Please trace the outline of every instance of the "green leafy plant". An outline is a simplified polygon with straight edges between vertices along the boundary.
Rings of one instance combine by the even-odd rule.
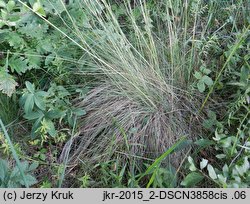
[[[77,179],[81,182],[81,183],[80,187],[83,188],[88,188],[90,184],[90,180],[91,178],[88,174],[84,173],[86,174],[80,178]]]
[[[215,125],[215,129],[211,129],[211,126],[207,126],[214,134],[213,140],[199,141],[195,142],[199,146],[208,146],[214,150],[215,158],[219,161],[217,162],[220,165],[210,164],[208,160],[202,157],[198,168],[193,159],[194,158],[189,157],[189,170],[193,172],[188,174],[182,182],[182,185],[186,187],[193,187],[195,186],[204,179],[208,179],[214,182],[218,186],[226,188],[235,187],[235,188],[244,187],[249,187],[250,175],[250,143],[249,139],[250,127],[249,118],[250,112],[249,108],[245,108],[246,99],[239,107],[237,104],[237,111],[231,112],[232,110],[229,109],[230,114],[228,114],[226,121],[219,122],[216,120],[216,116],[213,112],[213,124]],[[237,131],[230,131],[234,125],[238,125]],[[209,119],[210,123],[211,125],[211,119]]]
[[[0,187],[3,188],[19,188],[25,186],[25,184],[22,176],[20,172],[19,167],[15,166],[12,168],[11,169],[7,161],[5,160],[0,159]],[[30,165],[29,165],[27,161],[23,162],[21,162],[21,168],[24,173],[25,179],[27,183],[28,186],[32,186],[38,182],[32,174],[34,171],[38,166],[37,162]]]
[[[210,87],[213,85],[213,80],[208,76],[211,72],[212,71],[208,69],[204,66],[201,66],[200,69],[200,71],[195,71],[194,77],[198,80],[197,85],[197,87],[200,92],[204,92],[206,88],[207,85],[208,89]]]
[[[0,91],[10,97],[15,91],[17,85],[18,85],[16,81],[15,81],[13,76],[9,74],[5,71],[4,70],[3,72],[4,68],[0,67]]]
[[[176,180],[175,182],[176,177],[175,172],[173,167],[171,166],[165,169],[164,168],[160,168],[160,165],[164,159],[165,159],[179,147],[179,151],[181,149],[180,146],[186,141],[186,137],[183,137],[171,147],[163,154],[155,160],[155,162],[148,167],[144,174],[141,175],[137,182],[138,182],[146,175],[152,174],[152,175],[147,185],[147,187],[150,187],[152,183],[154,187],[163,187],[163,182],[165,182],[167,186],[164,187],[170,187],[176,185]],[[170,180],[171,181],[164,181],[163,179],[166,175]],[[161,177],[164,176],[163,178]]]
[[[77,108],[74,108],[71,104],[69,100],[70,94],[64,87],[53,84],[51,86],[47,92],[39,90],[36,90],[34,85],[29,82],[26,82],[26,89],[23,94],[20,100],[21,104],[24,108],[25,115],[23,116],[27,119],[31,121],[35,121],[32,128],[32,135],[33,137],[38,134],[43,135],[45,138],[47,134],[53,137],[57,136],[57,132],[53,121],[56,120],[61,121],[65,119],[68,124],[72,126],[74,117],[85,115],[85,111]]]
[[[47,181],[44,181],[40,187],[41,188],[51,188],[52,187],[52,183],[50,181],[46,180]]]
[[[104,187],[106,186],[121,187],[119,188],[126,187],[128,184],[125,180],[127,168],[127,164],[123,166],[119,165],[119,160],[116,161],[109,161],[100,163],[96,165],[95,166],[96,171],[102,175],[101,180],[102,183]],[[130,181],[128,180],[133,179],[131,178],[127,180]]]
[[[75,59],[80,58],[81,54],[75,46],[71,46],[59,33],[48,29],[49,27],[46,22],[45,22],[34,14],[33,11],[38,13],[42,16],[45,16],[45,12],[48,14],[52,14],[50,19],[53,18],[53,21],[60,24],[60,17],[54,15],[54,6],[59,9],[58,1],[35,1],[31,0],[26,3],[32,6],[32,11],[27,10],[22,4],[10,0],[6,2],[2,1],[0,9],[0,25],[1,29],[0,34],[0,44],[1,52],[0,63],[0,91],[10,96],[15,92],[17,86],[25,74],[28,78],[30,73],[26,71],[34,70],[34,73],[44,76],[36,80],[46,81],[46,78],[54,78],[56,82],[61,83],[73,79],[70,76],[72,66],[76,64],[83,65],[83,61],[78,63]],[[66,20],[67,13],[61,16]],[[77,14],[84,16],[84,14],[79,12],[80,7]],[[76,12],[74,8],[70,13]],[[75,2],[72,6],[76,7]],[[32,74],[30,75],[33,77],[36,75]]]

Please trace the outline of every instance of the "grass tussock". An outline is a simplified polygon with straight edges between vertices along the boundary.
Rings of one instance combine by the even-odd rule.
[[[82,120],[79,137],[80,142],[74,156],[79,156],[83,158],[92,158],[94,159],[102,157],[108,159],[113,156],[115,152],[124,152],[132,155],[149,158],[154,158],[165,151],[183,136],[191,136],[188,138],[192,138],[192,128],[190,128],[191,114],[185,100],[176,101],[174,107],[173,111],[168,112],[162,107],[152,111],[132,100],[113,92],[118,90],[114,87],[102,85],[96,88],[81,102],[79,104],[80,107],[84,107],[87,113],[87,114]]]
[[[250,113],[249,81],[250,71],[249,59],[250,19],[249,15],[250,1],[182,0],[56,0],[0,1],[0,158],[1,174],[0,187],[26,187],[30,186],[42,188],[59,187],[133,187],[171,188],[176,187],[213,187],[232,188],[249,187],[250,169],[249,117]]]
[[[129,2],[121,3],[126,9],[131,36],[125,35],[122,25],[116,17],[107,1],[84,1],[84,7],[94,22],[91,26],[92,42],[86,42],[86,36],[76,28],[79,37],[86,48],[88,54],[95,62],[94,66],[89,71],[101,77],[97,87],[89,93],[87,97],[77,105],[88,112],[81,120],[80,131],[78,138],[80,142],[73,154],[73,158],[83,155],[85,159],[105,156],[112,157],[116,151],[125,151],[134,155],[154,158],[171,146],[182,136],[186,136],[191,139],[197,136],[192,133],[195,114],[200,100],[191,98],[189,91],[186,87],[190,84],[191,72],[195,65],[193,57],[195,51],[194,47],[189,47],[187,52],[186,41],[187,35],[187,30],[180,29],[188,23],[185,15],[177,21],[173,20],[175,10],[169,11],[167,6],[177,6],[181,13],[185,13],[186,8],[179,4],[173,5],[171,1],[153,5],[156,12],[165,9],[168,20],[163,21],[158,17],[153,18],[147,7],[147,1],[138,1],[138,8],[141,14],[139,18],[135,16]],[[195,33],[196,22],[194,22],[193,28]]]

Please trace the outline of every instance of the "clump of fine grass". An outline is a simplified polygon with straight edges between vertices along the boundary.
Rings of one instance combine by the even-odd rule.
[[[87,43],[85,35],[75,26],[76,32],[86,47],[87,53],[95,62],[94,67],[86,71],[98,74],[100,81],[95,89],[93,89],[83,101],[79,102],[79,107],[84,108],[88,114],[81,119],[80,133],[77,138],[79,143],[73,153],[73,159],[82,155],[84,159],[97,160],[101,157],[108,159],[113,156],[115,152],[128,151],[132,154],[147,157],[155,157],[174,144],[180,137],[185,136],[189,138],[196,137],[192,132],[194,123],[193,118],[200,101],[191,97],[188,88],[190,84],[192,70],[195,65],[194,54],[195,46],[187,48],[186,43],[187,38],[194,37],[192,33],[188,36],[186,29],[191,26],[195,32],[197,18],[193,24],[189,23],[184,14],[187,7],[183,7],[179,4],[172,5],[173,1],[156,3],[153,8],[148,9],[146,1],[138,1],[138,8],[141,14],[140,19],[136,18],[129,2],[123,3],[130,23],[129,28],[132,34],[127,35],[120,24],[107,1],[86,1],[82,3],[92,23],[90,29],[92,41],[96,42]],[[164,22],[156,18],[154,23],[150,13],[150,9],[158,11],[164,8],[169,19]],[[177,14],[183,18],[177,22],[171,20],[179,8],[182,12]],[[169,13],[168,6],[178,6]],[[184,24],[187,28],[183,31],[180,29]]]
[[[128,151],[133,154],[149,157],[154,157],[168,148],[182,136],[195,137],[192,133],[193,116],[198,108],[199,104],[199,98],[193,99],[189,92],[189,86],[192,82],[192,71],[197,66],[195,56],[195,44],[191,41],[195,39],[200,11],[200,1],[194,6],[185,1],[160,1],[148,8],[149,4],[144,0],[139,0],[136,4],[141,16],[136,16],[129,1],[123,1],[128,23],[127,30],[123,28],[107,0],[84,0],[79,2],[79,7],[83,8],[89,23],[87,28],[79,28],[62,1],[61,2],[68,16],[68,21],[63,21],[72,32],[70,36],[58,28],[38,13],[37,14],[83,50],[86,57],[92,59],[91,67],[80,72],[95,74],[99,81],[96,86],[83,101],[79,102],[79,106],[87,110],[87,115],[81,119],[81,125],[78,138],[79,143],[73,152],[73,156],[84,155],[84,159],[94,160],[103,156],[112,157],[117,150]],[[152,11],[159,14],[164,10],[165,16],[152,15]],[[190,41],[192,46],[187,46]],[[66,23],[71,22],[71,26]]]
[[[176,142],[180,137],[189,133],[187,117],[187,110],[182,106],[183,104],[176,101],[175,110],[168,112],[162,107],[153,111],[151,111],[137,103],[126,97],[120,96],[113,92],[117,88],[107,85],[103,85],[92,90],[89,94],[79,105],[84,107],[88,114],[82,121],[81,133],[79,137],[81,142],[80,143],[78,151],[74,152],[76,156],[80,152],[86,156],[90,154],[92,158],[97,158],[102,155],[107,157],[111,156],[110,153],[129,150],[131,155],[149,156],[153,157],[164,151]],[[115,140],[115,144],[112,147],[113,140]],[[126,147],[126,140],[128,144]]]

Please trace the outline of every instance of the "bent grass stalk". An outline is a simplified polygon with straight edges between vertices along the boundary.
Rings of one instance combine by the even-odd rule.
[[[236,135],[235,142],[234,140],[233,146],[231,150],[231,154],[232,156],[234,152],[236,148],[236,146],[238,141],[241,128],[245,121],[248,117],[248,116],[250,113],[250,111],[248,111],[246,115],[244,117],[240,124],[240,127],[239,125],[238,131]]]
[[[157,171],[156,171],[162,161],[169,155],[182,143],[186,140],[186,136],[183,137],[177,142],[173,145],[164,153],[153,162],[154,163],[150,165],[145,172],[137,181],[138,182],[145,176],[149,174],[153,171],[153,175],[151,176],[150,180],[147,185],[147,188],[149,188],[153,182],[155,178],[156,174]]]
[[[26,180],[24,172],[21,166],[21,164],[15,149],[14,148],[14,147],[9,136],[7,131],[0,117],[0,126],[3,131],[5,137],[10,147],[13,157],[15,160],[20,172],[21,176],[23,179],[24,184],[26,188],[30,188],[29,187],[27,180]]]

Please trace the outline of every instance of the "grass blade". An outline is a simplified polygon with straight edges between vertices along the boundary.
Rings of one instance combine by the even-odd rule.
[[[247,32],[249,32],[250,26],[250,24],[242,34],[240,38],[236,44],[234,46],[231,52],[223,66],[220,71],[214,82],[209,91],[199,111],[200,114],[201,112],[202,111],[210,96],[219,80],[225,69],[227,65],[230,61],[233,56],[240,46],[242,42],[246,36]]]
[[[145,172],[137,181],[138,182],[146,175],[147,175],[152,172],[153,169],[154,171],[154,172],[147,186],[148,187],[152,184],[155,176],[155,171],[154,169],[158,167],[162,161],[176,149],[180,144],[186,140],[186,136],[184,137],[183,137],[177,142],[172,146],[164,153],[159,157],[155,160],[153,164],[151,164]]]
[[[27,180],[26,180],[24,172],[21,166],[21,163],[20,162],[17,154],[12,143],[7,131],[0,117],[0,126],[3,131],[4,134],[7,141],[8,141],[13,157],[14,158],[19,169],[20,173],[22,177],[26,188],[30,188],[29,187]]]
[[[75,130],[76,126],[76,117],[74,120],[74,123],[72,131],[71,137],[69,141],[69,143],[70,141],[69,146],[66,151],[63,163],[62,172],[58,182],[58,188],[61,188],[63,183],[64,177],[65,179],[65,174],[66,170],[69,157],[69,152],[70,154],[71,147],[73,140]]]

